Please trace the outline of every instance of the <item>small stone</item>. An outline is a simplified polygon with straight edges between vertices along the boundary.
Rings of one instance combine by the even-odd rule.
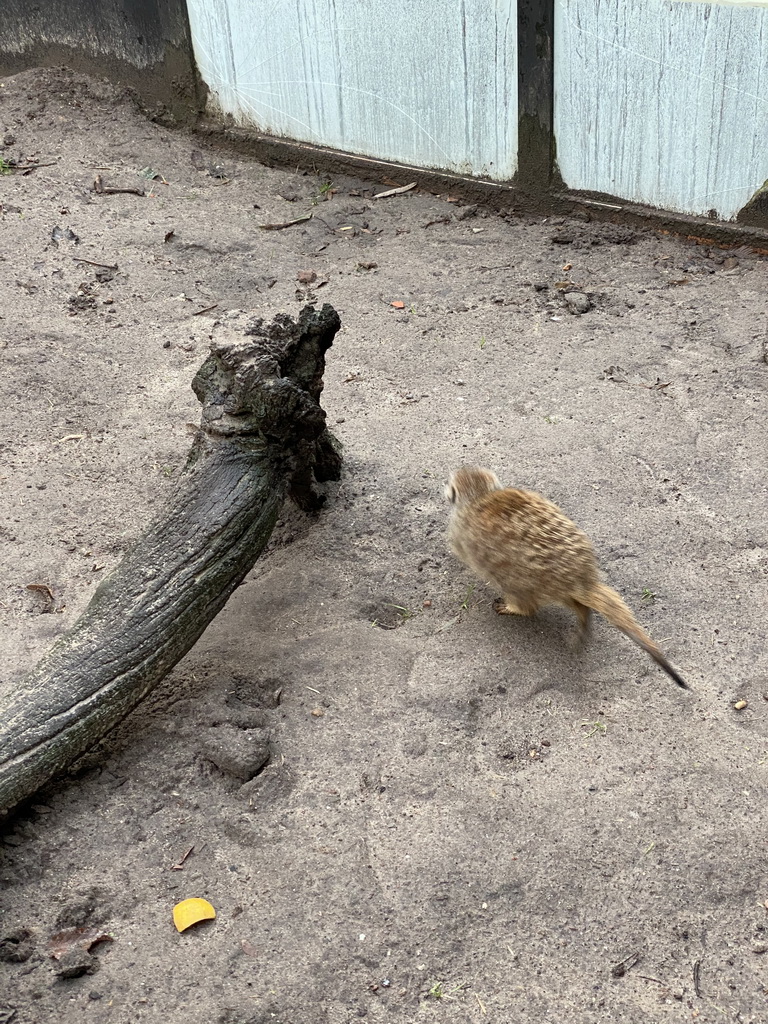
[[[55,972],[60,979],[67,979],[79,977],[85,974],[94,974],[99,968],[99,963],[94,956],[81,947],[75,947],[64,953],[56,963],[54,968]]]
[[[743,710],[748,706],[748,702],[744,699],[740,699],[734,703],[733,707],[737,710]]]
[[[422,607],[426,609],[427,608],[431,608],[432,606],[432,600],[428,599],[423,601]]]
[[[201,753],[222,771],[245,782],[255,777],[267,763],[270,757],[269,734],[267,730],[262,728],[238,728],[228,722],[210,729],[203,739],[201,745]]]
[[[21,927],[0,938],[0,962],[11,963],[24,963],[29,959],[34,951],[35,945],[34,937],[29,929]]]
[[[572,291],[564,294],[564,300],[570,312],[574,314],[583,314],[588,312],[592,307],[591,301],[585,293],[576,291]]]
[[[768,953],[768,944],[760,944],[753,947],[752,950],[753,953],[760,955]]]
[[[298,272],[297,277],[297,281],[302,284],[310,284],[317,280],[317,275],[315,271],[311,270],[303,270]]]
[[[321,708],[317,707],[311,710],[311,715],[317,718],[325,716],[325,711]]]

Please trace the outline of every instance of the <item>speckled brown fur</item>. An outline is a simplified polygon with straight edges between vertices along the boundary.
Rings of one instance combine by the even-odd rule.
[[[546,604],[560,604],[574,611],[579,617],[583,632],[588,629],[591,609],[597,611],[643,648],[679,686],[688,687],[653,641],[641,628],[619,594],[601,581],[594,549],[588,537],[553,503],[535,492],[503,487],[493,472],[475,467],[463,467],[453,474],[446,489],[446,495],[453,505],[448,532],[449,545],[454,554],[480,577],[494,583],[505,597],[495,605],[500,614],[532,615]]]

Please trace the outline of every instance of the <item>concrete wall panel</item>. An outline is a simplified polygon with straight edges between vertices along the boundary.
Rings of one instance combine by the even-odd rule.
[[[768,6],[751,2],[704,3],[661,0],[556,0],[554,123],[559,169],[568,188],[603,193],[670,210],[733,219],[768,177]]]
[[[280,136],[383,159],[501,180],[512,178],[516,167],[517,129],[516,0],[264,0],[188,0],[190,23],[198,66],[216,107],[242,125]]]

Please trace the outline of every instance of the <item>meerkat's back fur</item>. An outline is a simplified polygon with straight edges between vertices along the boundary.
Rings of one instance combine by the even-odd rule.
[[[500,613],[530,615],[546,604],[560,604],[574,611],[579,617],[583,632],[588,629],[591,610],[597,611],[646,651],[661,668],[682,688],[688,687],[651,638],[644,632],[619,594],[601,581],[594,548],[588,537],[552,502],[532,491],[503,487],[496,476],[488,470],[466,466],[453,474],[446,489],[446,494],[453,506],[448,529],[449,545],[454,554],[480,577],[491,582],[500,589],[505,598],[495,606]]]

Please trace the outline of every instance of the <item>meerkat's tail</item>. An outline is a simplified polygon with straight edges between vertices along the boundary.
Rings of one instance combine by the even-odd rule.
[[[609,622],[644,649],[659,666],[682,688],[689,689],[687,684],[670,664],[660,649],[636,621],[631,611],[617,592],[605,584],[599,583],[581,602],[603,615]]]

